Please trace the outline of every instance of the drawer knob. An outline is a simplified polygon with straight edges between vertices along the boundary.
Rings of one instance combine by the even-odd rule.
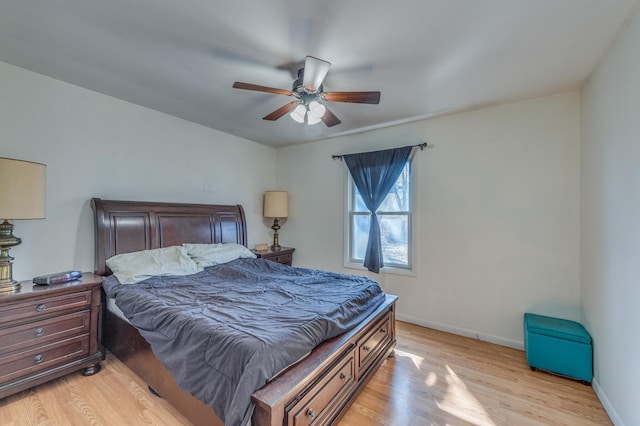
[[[38,328],[34,330],[34,332],[36,336],[40,336],[44,335],[45,332],[43,328]]]
[[[41,304],[36,307],[36,309],[39,313],[40,312],[44,311],[46,309],[46,305],[42,304]]]
[[[368,346],[365,346],[364,345],[363,350],[368,352],[372,349]]]
[[[387,330],[385,329],[380,329],[380,331],[379,329],[380,333],[385,334],[387,333]]]
[[[34,357],[34,361],[37,365],[38,364],[42,362],[44,358],[43,355],[39,354]]]
[[[306,413],[306,416],[310,418],[311,419],[315,418],[316,414],[313,409],[309,408]]]
[[[341,380],[346,381],[347,379],[347,375],[345,373],[341,373],[339,377],[340,377]]]

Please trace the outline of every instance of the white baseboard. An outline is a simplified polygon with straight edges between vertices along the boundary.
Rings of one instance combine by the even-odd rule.
[[[608,415],[615,426],[624,426],[623,420],[622,421],[614,408],[596,379],[594,378],[592,382],[592,386],[596,394],[603,406]]]
[[[520,350],[524,350],[524,342],[492,335],[477,331],[449,325],[431,321],[427,321],[422,319],[396,313],[396,318],[401,321],[410,323],[450,333],[459,335],[508,347]]]

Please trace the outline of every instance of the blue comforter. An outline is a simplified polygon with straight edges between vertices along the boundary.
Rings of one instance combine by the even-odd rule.
[[[245,425],[250,418],[253,408],[251,394],[279,372],[305,355],[321,342],[345,332],[361,322],[383,302],[385,296],[378,284],[369,278],[308,269],[295,268],[262,259],[238,259],[228,263],[208,268],[194,275],[173,277],[155,277],[133,285],[120,285],[114,276],[105,278],[103,285],[108,295],[115,298],[116,304],[150,344],[155,354],[171,373],[181,388],[208,404],[227,425]]]

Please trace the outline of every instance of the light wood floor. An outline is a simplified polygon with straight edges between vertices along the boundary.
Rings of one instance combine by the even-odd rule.
[[[398,342],[395,357],[388,359],[372,379],[340,422],[338,426],[405,425],[612,425],[591,387],[546,373],[529,371],[523,352],[404,323],[397,322]],[[0,426],[52,425],[185,425],[187,421],[164,401],[151,395],[143,382],[109,353],[100,373],[90,377],[73,374],[10,397],[0,400]]]

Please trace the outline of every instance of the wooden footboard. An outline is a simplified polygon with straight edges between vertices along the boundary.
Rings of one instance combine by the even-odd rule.
[[[396,344],[395,329],[395,308],[396,296],[387,295],[385,302],[366,320],[354,329],[342,335],[327,341],[313,350],[309,356],[254,393],[252,399],[256,405],[253,417],[253,424],[257,426],[278,425],[296,426],[307,425],[330,425],[340,418],[377,369],[392,352]]]
[[[304,425],[326,425],[335,423],[350,405],[373,374],[393,350],[395,343],[395,303],[398,297],[387,295],[385,302],[357,327],[316,347],[308,357],[286,370],[265,386],[253,394],[252,399],[256,406],[251,424],[258,426],[277,425],[299,426]],[[149,345],[134,327],[107,310],[104,316],[103,345],[195,425],[223,425],[210,407],[179,388],[168,371],[153,354]]]

